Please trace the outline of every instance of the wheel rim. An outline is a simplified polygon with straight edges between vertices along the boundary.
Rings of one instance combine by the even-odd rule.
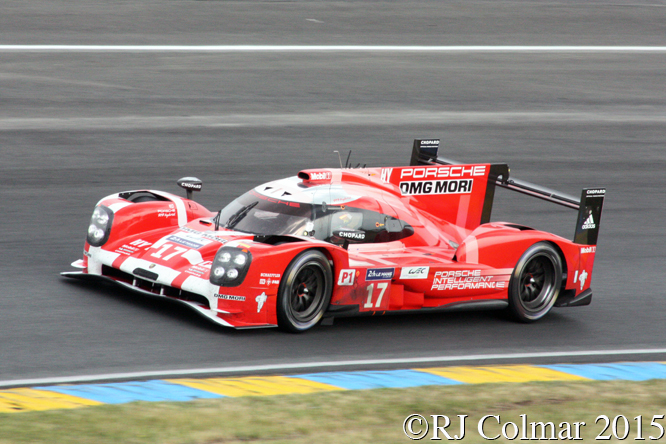
[[[555,270],[551,260],[547,257],[542,255],[532,258],[526,265],[520,277],[520,301],[524,308],[530,311],[537,311],[548,305],[553,296]]]
[[[290,307],[292,315],[298,322],[307,322],[318,313],[320,304],[323,299],[325,283],[324,274],[320,267],[315,265],[309,265],[302,268],[295,277],[290,289]]]

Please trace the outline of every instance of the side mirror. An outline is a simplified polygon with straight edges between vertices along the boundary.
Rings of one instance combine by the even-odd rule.
[[[399,219],[391,218],[387,217],[387,221],[386,219],[385,224],[386,230],[390,233],[395,233],[400,232],[403,230],[403,226]]]
[[[195,177],[183,177],[177,181],[177,185],[186,190],[186,195],[187,199],[192,199],[192,191],[201,191],[202,187],[202,181]]]

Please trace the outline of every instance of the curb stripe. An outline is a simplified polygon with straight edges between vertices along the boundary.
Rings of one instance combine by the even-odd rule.
[[[265,377],[224,378],[192,379],[166,380],[169,382],[186,386],[200,390],[211,392],[219,395],[232,397],[251,396],[260,396],[286,394],[301,394],[328,391],[341,390],[340,388],[314,381],[283,376],[270,376]]]
[[[96,401],[40,389],[21,388],[0,391],[0,412],[7,413],[30,411],[40,411],[58,409],[66,409],[98,405],[103,404]]]
[[[138,401],[190,401],[196,399],[219,398],[220,396],[213,393],[163,381],[153,380],[154,381],[118,383],[40,387],[35,388],[39,390],[50,390],[64,394],[92,400],[100,403],[117,404]]]
[[[415,370],[395,370],[397,371],[339,372],[334,372],[309,374],[294,376],[294,378],[301,378],[332,385],[344,389],[352,390],[363,389],[388,388],[400,388],[413,387],[427,385],[451,385],[462,384],[460,382],[445,378],[437,375]]]
[[[419,386],[547,381],[571,381],[616,380],[641,381],[652,379],[666,379],[666,363],[651,362],[631,363],[592,364],[526,365],[466,366],[403,370],[330,372],[283,376],[252,377],[159,380],[98,384],[64,385],[0,390],[0,413],[10,413],[75,408],[107,404],[117,404],[138,401],[186,401],[224,397],[265,396],[288,394],[301,394],[347,390],[415,387]]]
[[[548,365],[543,367],[568,373],[595,380],[618,380],[643,381],[653,379],[666,379],[666,365],[658,363],[624,363],[622,364],[590,364],[568,365]]]
[[[455,367],[427,369],[421,371],[432,373],[443,377],[470,384],[508,382],[560,381],[587,380],[587,378],[548,368],[542,368],[534,366],[520,365],[514,365],[510,366],[474,367]]]

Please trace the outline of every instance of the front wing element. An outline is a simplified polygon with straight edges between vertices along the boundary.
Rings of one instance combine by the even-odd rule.
[[[275,325],[241,326],[234,325],[218,316],[217,313],[226,314],[231,314],[220,310],[207,308],[201,303],[154,292],[144,289],[137,285],[133,285],[107,276],[90,274],[80,271],[73,271],[69,272],[62,272],[61,276],[85,281],[100,282],[107,282],[143,295],[175,301],[184,305],[217,324],[227,327],[231,327],[239,329],[271,327],[275,327]]]

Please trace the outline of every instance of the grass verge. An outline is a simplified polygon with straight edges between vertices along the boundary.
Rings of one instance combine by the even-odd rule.
[[[459,434],[460,424],[457,415],[467,415],[463,442],[476,443],[487,442],[477,431],[478,422],[484,415],[499,415],[501,424],[512,422],[521,427],[521,414],[527,415],[527,422],[553,422],[558,436],[562,430],[560,423],[586,422],[580,429],[581,442],[592,442],[604,430],[605,420],[594,423],[599,415],[607,415],[612,423],[604,434],[612,437],[608,442],[635,441],[639,437],[636,417],[642,415],[642,436],[647,441],[659,435],[658,427],[650,424],[654,415],[666,415],[666,380],[655,380],[644,382],[625,382],[517,383],[452,386],[433,386],[405,389],[386,389],[319,393],[310,395],[288,395],[265,397],[228,398],[180,403],[135,403],[41,412],[0,414],[0,443],[99,444],[225,444],[259,442],[300,444],[311,443],[413,443],[403,432],[403,424],[408,415],[419,413],[432,422],[430,415],[448,415],[454,424],[447,430],[451,436]],[[625,440],[613,439],[612,422],[618,414],[627,417],[630,432]],[[485,423],[484,430],[487,436],[501,435],[501,425],[492,418]],[[619,417],[617,435],[624,436],[624,421]],[[434,436],[432,428],[423,441],[431,442]],[[656,419],[657,423],[666,429],[666,419]],[[512,442],[501,437],[493,442]],[[507,433],[512,434],[513,426],[507,426]],[[414,430],[420,430],[419,424],[414,422]],[[439,437],[446,441],[446,436],[439,432]],[[666,443],[666,436],[658,441]],[[521,434],[513,441],[520,441]]]

